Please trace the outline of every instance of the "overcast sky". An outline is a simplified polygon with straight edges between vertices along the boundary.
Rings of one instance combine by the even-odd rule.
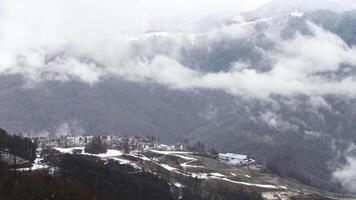
[[[255,8],[259,6],[268,1],[269,0],[173,0],[169,1],[165,0],[149,0],[144,3],[153,11],[159,13],[165,16],[178,16],[184,14],[189,15],[193,15],[210,14],[226,10],[239,12],[240,11],[247,11]]]
[[[94,23],[96,29],[106,29],[120,26],[121,32],[141,31],[147,28],[147,23],[154,19],[169,20],[173,19],[175,20],[192,21],[208,15],[230,12],[238,13],[253,9],[269,0],[175,0],[85,0],[0,0],[0,14],[1,12],[1,7],[6,16],[10,17],[19,21],[29,23],[35,26],[41,25],[47,25],[60,27],[66,24],[66,28],[72,24],[77,27],[80,22],[80,29],[90,28]]]

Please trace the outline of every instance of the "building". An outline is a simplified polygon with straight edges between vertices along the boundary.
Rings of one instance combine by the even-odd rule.
[[[224,154],[219,154],[218,159],[222,162],[229,165],[236,166],[244,166],[248,165],[256,163],[255,162],[255,160],[249,159],[247,155],[243,155],[230,153],[226,153]]]

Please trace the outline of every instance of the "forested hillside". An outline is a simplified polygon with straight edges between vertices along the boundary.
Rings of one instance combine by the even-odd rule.
[[[6,131],[5,130],[0,128],[0,159],[1,159],[5,161],[9,164],[13,165],[20,164],[17,162],[22,162],[22,163],[27,161],[31,163],[36,159],[36,151],[37,147],[35,143],[29,139],[28,138],[24,138],[16,135],[8,135]]]

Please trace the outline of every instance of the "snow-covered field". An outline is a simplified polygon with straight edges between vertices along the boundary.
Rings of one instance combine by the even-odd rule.
[[[122,151],[110,149],[105,153],[99,154],[95,154],[85,153],[84,151],[84,147],[80,147],[64,148],[55,147],[54,149],[62,153],[67,154],[73,154],[75,150],[80,150],[80,155],[84,155],[93,156],[103,159],[103,160],[110,159],[117,161],[121,164],[130,164],[137,168],[137,165],[130,161],[123,158],[118,158],[118,157],[123,155]]]
[[[78,147],[66,148],[62,148],[56,147],[54,149],[62,153],[74,154],[74,150],[81,150],[81,153],[79,154],[85,155],[89,155],[98,157],[103,158],[107,158],[119,156],[123,155],[124,154],[120,151],[116,150],[107,150],[107,152],[105,153],[99,154],[95,154],[85,153],[84,151],[84,147]]]

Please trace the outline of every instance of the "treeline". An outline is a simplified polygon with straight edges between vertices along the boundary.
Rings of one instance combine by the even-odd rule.
[[[254,190],[250,190],[244,187],[231,187],[227,185],[223,184],[210,183],[200,179],[191,177],[188,177],[189,180],[185,182],[187,186],[182,189],[182,200],[262,200],[264,199],[258,191]]]
[[[16,163],[17,157],[23,158],[24,159],[32,163],[36,158],[36,152],[37,146],[32,140],[15,135],[9,135],[5,130],[0,128],[0,159],[2,159],[8,162],[9,163]]]
[[[96,136],[97,137],[94,137],[92,141],[88,143],[85,147],[85,151],[86,153],[95,154],[106,153],[107,151],[107,147],[102,141],[100,137]]]
[[[45,171],[34,171],[22,172],[11,170],[9,166],[5,163],[0,161],[0,199],[3,200],[95,200],[95,196],[92,191],[82,187],[80,183],[74,181],[66,180],[48,175]]]
[[[197,154],[204,156],[215,158],[217,158],[219,153],[218,152],[215,148],[211,148],[209,149],[206,147],[208,146],[203,143],[199,141],[195,143],[190,145],[187,145],[187,150],[190,151],[195,152]]]

